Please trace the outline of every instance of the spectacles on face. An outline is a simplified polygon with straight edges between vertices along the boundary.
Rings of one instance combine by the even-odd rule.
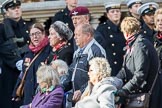
[[[39,36],[43,33],[39,31],[38,31],[34,33],[32,33],[31,32],[30,37]]]

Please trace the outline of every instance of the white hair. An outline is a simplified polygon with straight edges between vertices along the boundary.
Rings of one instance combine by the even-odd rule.
[[[63,72],[66,74],[67,74],[68,70],[68,66],[66,62],[62,60],[58,59],[57,60],[53,60],[51,63],[51,65],[54,65],[56,69],[59,74]]]
[[[37,76],[37,82],[39,83],[44,82],[48,84],[48,86],[53,86],[51,85],[55,86],[60,84],[59,74],[58,73],[52,66],[43,65],[39,67],[36,74]]]

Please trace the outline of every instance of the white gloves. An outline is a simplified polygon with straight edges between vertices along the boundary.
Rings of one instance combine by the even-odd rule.
[[[16,62],[16,66],[19,71],[22,71],[22,68],[23,60],[20,60]]]

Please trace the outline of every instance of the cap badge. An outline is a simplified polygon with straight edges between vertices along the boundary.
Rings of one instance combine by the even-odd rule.
[[[151,10],[153,10],[153,7],[151,3],[149,6],[150,11]]]
[[[16,3],[16,0],[13,0],[14,3]]]
[[[71,14],[76,15],[79,13],[75,11]]]

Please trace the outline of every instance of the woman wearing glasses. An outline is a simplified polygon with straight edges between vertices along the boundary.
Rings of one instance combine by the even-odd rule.
[[[49,44],[48,38],[49,37],[45,36],[45,30],[42,24],[38,23],[36,23],[32,25],[30,29],[30,40],[31,40],[29,45],[26,51],[25,55],[23,59],[22,71],[20,75],[19,76],[17,83],[15,87],[15,89],[13,93],[13,100],[17,101],[16,91],[19,84],[20,83],[25,72],[26,71],[27,71],[26,78],[25,76],[24,91],[23,104],[25,105],[31,103],[32,100],[34,95],[35,95],[35,91],[37,87],[36,76],[36,72],[41,63],[45,61],[49,55],[51,48]]]

